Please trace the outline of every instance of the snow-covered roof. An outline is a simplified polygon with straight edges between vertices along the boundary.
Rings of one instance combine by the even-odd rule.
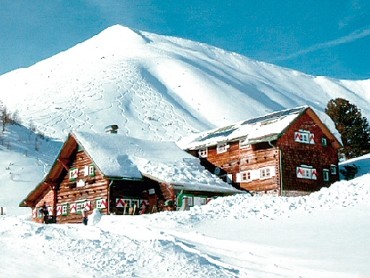
[[[252,119],[241,121],[235,124],[215,129],[197,134],[181,139],[177,144],[183,149],[196,149],[202,147],[212,146],[222,142],[234,141],[245,137],[249,143],[265,142],[269,141],[276,140],[285,129],[300,115],[309,107],[307,106],[302,106],[296,108],[283,110]]]
[[[194,157],[181,149],[173,142],[157,141],[150,141],[126,136],[119,134],[102,133],[102,134],[83,132],[76,132],[72,135],[87,153],[105,176],[126,179],[140,179],[144,176],[154,179],[158,181],[172,184],[176,188],[182,188],[188,190],[193,190],[217,192],[240,192],[217,177],[204,168],[200,163],[199,159]]]

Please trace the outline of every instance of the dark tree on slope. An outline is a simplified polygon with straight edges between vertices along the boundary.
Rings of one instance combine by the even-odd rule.
[[[349,158],[357,157],[370,152],[370,129],[369,124],[366,118],[362,116],[360,111],[356,105],[352,104],[347,100],[341,98],[337,98],[329,101],[325,110],[325,111],[333,121],[339,133],[340,133],[343,144],[343,148],[342,150],[346,157]]]

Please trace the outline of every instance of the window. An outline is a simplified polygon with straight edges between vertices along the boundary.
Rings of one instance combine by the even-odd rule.
[[[294,141],[296,142],[308,144],[315,144],[314,139],[314,134],[309,131],[303,130],[299,130],[299,131],[294,133]]]
[[[259,170],[259,179],[268,179],[273,177],[274,175],[275,177],[275,167],[273,166],[269,166],[261,168]]]
[[[89,166],[85,166],[84,169],[84,175],[87,176],[95,176],[95,170],[94,165],[87,165]]]
[[[296,167],[296,174],[297,178],[308,179],[316,180],[317,178],[317,173],[316,169],[315,169],[311,166],[303,165]]]
[[[64,216],[68,215],[68,204],[64,204],[63,206],[62,204],[62,209],[61,214]]]
[[[273,166],[268,166],[262,168],[253,170],[243,171],[237,174],[237,182],[250,182],[254,180],[260,180],[272,178],[274,175],[275,177],[275,167]]]
[[[82,211],[85,207],[85,202],[78,202],[76,205],[76,213],[81,213]]]
[[[71,181],[75,181],[77,179],[78,175],[78,169],[76,168],[71,168],[69,171],[69,180]]]
[[[271,168],[268,167],[260,169],[260,178],[262,179],[266,179],[271,177],[271,174],[270,169]]]
[[[330,165],[330,172],[332,175],[336,175],[337,173],[337,169],[336,165],[332,165],[334,164]]]
[[[199,157],[204,158],[206,158],[208,155],[208,149],[206,148],[202,148],[201,150],[200,148],[198,152],[199,156]]]
[[[240,139],[239,142],[239,148],[242,149],[248,149],[252,146],[249,144],[249,142],[247,138],[242,138],[244,139]]]
[[[193,197],[191,196],[184,196],[183,198],[183,202],[184,202],[189,206],[194,206],[193,199]]]
[[[107,207],[107,203],[106,200],[102,199],[97,199],[96,202],[96,208],[98,209],[102,209]]]
[[[322,139],[322,146],[326,147],[327,145],[327,140],[324,136]]]
[[[217,154],[221,153],[225,153],[227,150],[229,146],[228,147],[227,143],[219,143],[221,144],[217,144]]]
[[[245,171],[240,173],[240,177],[241,181],[245,181],[247,182],[252,180],[251,175],[251,171]]]
[[[323,169],[323,180],[325,181],[329,181],[329,170],[327,169]]]

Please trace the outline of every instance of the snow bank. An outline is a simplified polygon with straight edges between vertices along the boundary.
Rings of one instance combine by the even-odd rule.
[[[289,217],[295,214],[304,212],[306,215],[320,209],[328,210],[359,205],[365,205],[370,206],[370,187],[369,182],[370,178],[370,174],[366,174],[354,180],[337,182],[333,184],[328,188],[323,188],[319,191],[306,196],[294,197],[254,196],[243,194],[214,199],[206,205],[192,207],[189,211],[172,213],[164,213],[153,216],[156,222],[160,218],[171,218],[178,226],[186,223],[190,225],[194,225],[207,220],[216,219],[225,219],[242,220],[250,218],[261,219],[276,219],[279,217]]]

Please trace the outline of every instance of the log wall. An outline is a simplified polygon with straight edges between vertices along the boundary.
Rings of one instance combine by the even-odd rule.
[[[282,187],[285,195],[289,195],[289,191],[306,192],[310,192],[318,190],[323,187],[327,187],[334,182],[339,180],[338,161],[338,155],[337,150],[332,144],[332,142],[327,142],[327,146],[322,145],[322,140],[325,136],[319,123],[315,122],[308,114],[302,115],[278,141],[278,145],[281,152],[283,169],[282,167],[282,178],[283,182]],[[302,165],[310,166],[317,171],[317,179],[305,179],[297,177],[297,167]],[[294,141],[295,132],[299,130],[306,130],[313,134],[314,134],[314,144],[308,144]],[[329,180],[324,182],[323,174],[324,169],[329,169]],[[336,173],[332,174],[330,171],[332,165],[336,165]]]
[[[304,113],[293,123],[289,127],[277,141],[269,142],[264,142],[241,148],[238,141],[228,142],[227,152],[221,153],[217,153],[217,146],[211,146],[207,148],[207,157],[201,160],[207,160],[213,168],[208,165],[208,169],[214,172],[215,166],[220,168],[232,175],[232,181],[234,186],[253,191],[283,195],[294,195],[318,190],[322,187],[328,186],[334,182],[339,180],[338,157],[335,139],[331,136],[331,140],[325,136],[324,131],[328,130],[319,120],[311,117],[308,113]],[[276,173],[269,178],[258,178],[243,180],[238,180],[239,173],[252,172],[258,176],[258,171],[267,166]],[[317,172],[317,179],[306,179],[297,176],[297,169],[302,166],[309,166]],[[295,141],[295,132],[302,131],[306,131],[314,135],[314,144],[303,143]],[[329,171],[329,176],[328,180],[324,180],[324,169]],[[198,150],[190,150],[189,153],[199,157]],[[322,138],[326,138],[327,146],[323,145]],[[333,165],[336,172],[330,172]]]
[[[90,201],[92,205],[92,209],[87,212],[91,215],[93,207],[95,208],[97,199],[102,199],[107,201],[108,197],[108,189],[109,181],[103,177],[99,170],[94,166],[94,176],[85,175],[84,170],[85,166],[93,165],[93,161],[88,157],[84,151],[78,151],[70,168],[78,168],[78,177],[74,180],[70,180],[69,172],[66,172],[57,193],[57,206],[62,206],[68,204],[69,209],[67,215],[57,215],[57,223],[81,223],[82,219],[82,216],[80,212],[76,213],[71,213],[70,210],[71,205],[77,202]],[[81,180],[85,181],[85,185],[80,187],[76,184]],[[108,213],[108,208],[102,209],[102,213]]]
[[[277,190],[279,189],[279,159],[278,150],[272,146],[266,143],[262,143],[251,146],[247,148],[240,148],[238,140],[233,142],[228,142],[228,148],[226,152],[222,153],[217,153],[217,146],[212,146],[208,148],[208,153],[207,160],[214,165],[222,169],[232,176],[232,182],[237,187],[253,191],[272,191],[277,194]],[[257,179],[252,181],[246,182],[241,181],[237,178],[240,172],[252,170],[257,170],[264,167],[268,167],[270,166],[275,168],[275,175],[270,178],[262,179]]]

